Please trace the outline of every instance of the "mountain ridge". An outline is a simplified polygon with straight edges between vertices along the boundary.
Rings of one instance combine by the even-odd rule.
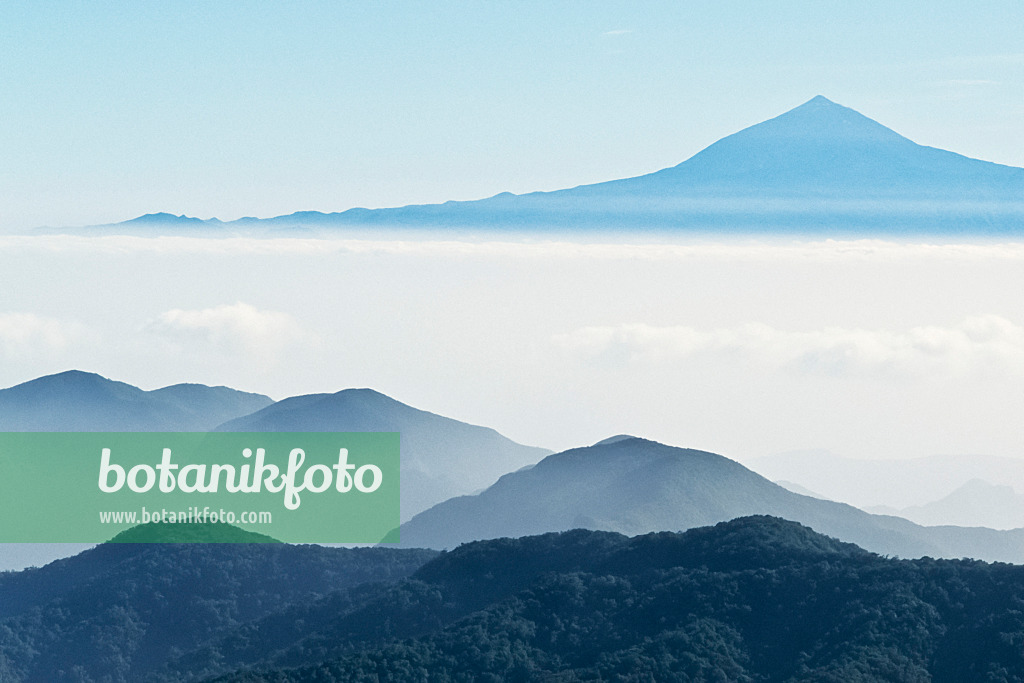
[[[403,520],[441,501],[485,487],[507,472],[531,465],[551,452],[546,449],[517,444],[492,428],[470,424],[413,407],[372,389],[354,388],[332,393],[302,395],[283,399],[251,414],[228,421],[217,427],[217,431],[393,431],[401,433],[402,516]]]
[[[171,665],[160,682],[240,669],[213,680],[234,683],[408,679],[412,671],[441,680],[933,681],[1019,680],[1022,664],[1016,637],[1024,627],[1020,609],[1022,567],[946,560],[893,560],[822,535],[802,525],[772,517],[751,516],[679,533],[665,532],[628,537],[612,532],[575,530],[514,539],[498,539],[467,544],[428,561],[408,579],[381,590],[360,603],[336,599],[302,613],[302,632],[292,632],[289,646],[254,650],[250,644],[273,626],[270,618],[213,646],[186,668]]]
[[[147,391],[123,382],[106,378],[96,373],[74,369],[34,379],[0,390],[0,431],[207,431],[230,419],[251,413],[273,403],[269,397],[226,387],[187,383],[177,384]]]
[[[710,452],[673,447],[637,437],[555,453],[528,470],[507,474],[480,494],[450,499],[414,517],[400,528],[402,546],[446,549],[470,541],[503,537],[516,537],[581,528],[634,535],[658,531],[674,531],[712,524],[747,515],[770,515],[789,519],[874,552],[905,557],[973,557],[990,561],[1024,562],[1024,529],[1000,531],[954,527],[923,527],[903,518],[870,514],[846,504],[812,498],[789,491],[730,459]]]
[[[265,219],[245,218],[226,222],[154,213],[117,224],[93,227],[95,231],[188,229],[209,225],[218,234],[234,231],[275,235],[333,229],[386,228],[434,228],[508,231],[603,230],[733,233],[781,232],[843,234],[939,234],[1020,235],[1024,230],[1024,168],[974,159],[946,150],[920,145],[860,113],[819,95],[788,111],[720,139],[676,165],[642,175],[555,190],[514,194],[503,192],[481,199],[374,209],[354,208],[338,212],[301,211]]]

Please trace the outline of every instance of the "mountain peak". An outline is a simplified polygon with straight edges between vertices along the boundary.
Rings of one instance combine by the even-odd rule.
[[[334,393],[332,396],[350,398],[357,398],[365,400],[370,400],[394,402],[398,403],[398,401],[383,393],[373,389],[365,387],[359,387],[355,388],[346,388]]]
[[[203,431],[229,419],[248,414],[265,406],[272,401],[268,397],[241,392],[225,387],[207,387],[203,385],[180,385],[149,391],[90,372],[69,370],[27,381],[12,387],[0,389],[0,431]]]
[[[711,146],[709,150],[726,141],[736,139],[763,144],[769,143],[805,146],[826,144],[832,148],[850,146],[860,148],[866,144],[877,144],[910,143],[907,139],[885,126],[853,109],[843,106],[819,95],[810,100],[778,116],[740,131]]]
[[[594,446],[602,446],[614,444],[623,441],[640,438],[627,434],[621,434],[609,437],[595,443]]]
[[[761,201],[765,198],[862,199],[923,197],[935,194],[935,177],[945,174],[951,182],[961,183],[961,160],[950,154],[937,158],[930,152],[867,116],[819,95],[784,113],[721,139],[680,164],[649,175],[611,183],[623,191],[677,197],[728,198],[734,207],[737,196]]]
[[[49,390],[65,391],[77,389],[97,389],[103,387],[129,387],[129,385],[109,379],[96,373],[73,369],[36,378],[10,388],[13,389],[34,389],[45,388]]]
[[[817,95],[800,106],[800,107],[815,106],[815,107],[830,106],[840,107],[842,106],[821,95]]]
[[[184,214],[177,215],[166,212],[157,212],[143,215],[120,223],[117,225],[128,226],[164,226],[168,227],[179,226],[204,226],[208,224],[218,224],[222,222],[215,218],[206,220]]]
[[[773,120],[781,118],[791,114],[799,114],[803,116],[824,117],[831,117],[835,119],[842,119],[853,120],[895,133],[885,126],[853,109],[831,100],[821,95],[818,95],[780,115],[761,123],[767,123]]]

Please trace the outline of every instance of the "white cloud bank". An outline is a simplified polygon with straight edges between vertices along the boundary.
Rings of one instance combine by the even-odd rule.
[[[163,312],[145,326],[146,331],[156,334],[168,341],[190,348],[200,348],[232,354],[238,354],[266,363],[276,362],[285,351],[304,350],[318,342],[316,335],[304,330],[291,315],[277,311],[259,309],[249,304],[238,302],[234,304],[194,310],[174,309]]]
[[[272,256],[293,255],[311,257],[344,254],[376,254],[430,257],[477,258],[551,259],[568,261],[689,263],[696,259],[730,262],[785,261],[796,263],[819,262],[900,262],[912,260],[940,263],[959,262],[1024,261],[1024,241],[957,243],[906,242],[871,239],[805,241],[765,240],[688,241],[681,243],[630,241],[587,242],[553,238],[540,240],[485,240],[453,239],[427,234],[422,239],[361,239],[357,238],[241,237],[208,238],[175,236],[144,237],[115,235],[90,237],[75,235],[0,235],[0,255],[9,254],[16,258],[38,258],[40,254],[70,253],[81,256],[159,254],[170,256],[185,254],[223,256],[236,259],[243,255]]]
[[[10,360],[17,360],[53,356],[90,336],[85,328],[77,323],[64,321],[31,313],[15,312],[0,313],[0,357]]]
[[[722,329],[700,330],[685,326],[654,326],[643,324],[585,327],[553,336],[552,340],[559,349],[588,358],[614,363],[656,363],[702,355],[731,356],[753,360],[797,372],[824,375],[953,375],[1010,371],[1024,374],[1024,328],[1000,316],[987,315],[969,318],[952,327],[921,326],[902,331],[872,330],[830,327],[809,331],[787,331],[756,323]]]

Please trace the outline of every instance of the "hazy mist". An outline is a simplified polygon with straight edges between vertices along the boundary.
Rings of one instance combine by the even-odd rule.
[[[558,449],[594,442],[613,433],[633,433],[672,444],[711,450],[741,461],[781,451],[819,448],[858,458],[900,458],[938,454],[980,454],[1021,457],[1018,418],[1024,411],[1024,325],[1018,295],[1024,288],[1024,243],[925,244],[872,241],[780,242],[724,241],[665,244],[536,241],[375,240],[7,237],[0,241],[0,267],[14,284],[0,297],[0,383],[6,386],[68,368],[88,370],[148,388],[187,381],[226,385],[274,397],[367,386],[417,407],[496,429],[520,442]]]

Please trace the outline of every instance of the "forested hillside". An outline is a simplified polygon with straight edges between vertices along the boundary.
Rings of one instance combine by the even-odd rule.
[[[682,533],[662,533],[630,538],[613,533],[581,531],[472,543],[430,561],[410,579],[360,599],[349,612],[338,611],[277,661],[217,679],[222,682],[379,680],[384,681],[576,680],[669,681],[1018,681],[1024,678],[1024,567],[968,561],[888,559],[817,534],[797,524],[769,517],[750,517]]]

